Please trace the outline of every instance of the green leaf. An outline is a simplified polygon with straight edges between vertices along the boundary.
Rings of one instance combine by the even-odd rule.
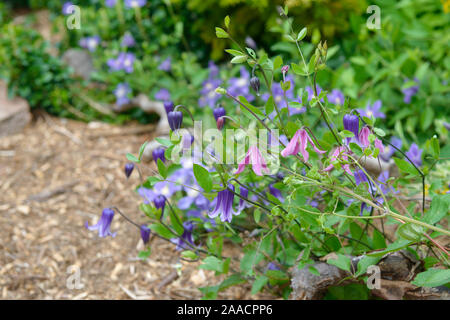
[[[246,55],[242,52],[237,50],[231,49],[225,49],[226,52],[234,56],[239,56]]]
[[[404,239],[412,241],[419,241],[421,238],[424,231],[423,227],[420,226],[415,224],[409,223],[405,223],[400,226],[397,230],[397,235]]]
[[[201,269],[210,270],[214,271],[218,274],[223,274],[228,272],[229,265],[230,261],[230,258],[227,258],[227,259],[223,261],[214,256],[208,256],[203,260],[203,264],[198,267]]]
[[[306,36],[307,32],[307,28],[305,26],[298,34],[298,35],[296,40],[299,41],[300,41]]]
[[[158,170],[161,176],[165,179],[167,178],[167,169],[164,164],[163,161],[159,158],[158,157],[157,164]]]
[[[265,109],[266,115],[270,115],[274,110],[274,104],[272,96],[270,96],[267,101],[265,105]]]
[[[241,103],[243,104],[250,110],[258,116],[264,118],[265,116],[263,112],[262,112],[247,101],[247,99],[243,96],[239,96],[238,98]],[[246,114],[250,119],[255,120],[255,117],[248,112],[245,108],[240,105],[240,107],[244,114]]]
[[[357,277],[362,275],[366,273],[368,267],[372,265],[376,265],[381,258],[382,257],[376,257],[364,256],[358,263],[357,267],[357,271],[355,275]]]
[[[402,159],[396,158],[395,157],[393,158],[396,164],[401,171],[414,175],[419,175],[419,173],[418,172],[410,162]]]
[[[350,272],[351,263],[351,259],[350,258],[346,256],[341,254],[337,254],[337,259],[335,259],[329,258],[327,261],[328,264],[333,265],[343,270]]]
[[[280,68],[283,64],[283,60],[281,56],[276,56],[274,60],[273,65],[274,70],[276,70],[280,69]]]
[[[203,188],[205,192],[209,193],[212,189],[212,181],[209,171],[204,168],[201,165],[195,164],[193,166],[194,175],[196,179],[198,184]]]
[[[247,281],[241,274],[237,273],[235,273],[223,281],[219,286],[219,291],[222,291],[232,286],[238,285],[247,282]]]
[[[216,36],[219,38],[229,38],[229,34],[226,31],[219,27],[217,27],[215,28],[216,32]]]
[[[377,135],[381,137],[384,137],[386,135],[384,131],[382,129],[378,128],[373,128],[373,129],[376,134]]]
[[[450,282],[450,269],[439,269],[433,268],[418,274],[417,275],[412,283],[417,286],[424,287],[434,287],[444,285]]]
[[[230,17],[228,15],[224,18],[224,22],[227,29],[229,28],[230,21]]]
[[[282,82],[281,87],[283,91],[288,91],[290,89],[291,85],[290,81],[284,81],[286,82]]]
[[[377,257],[382,256],[388,253],[398,251],[407,247],[410,245],[411,241],[406,240],[402,239],[399,239],[389,245],[387,247],[385,250],[369,253],[366,255],[373,257]]]
[[[141,260],[146,260],[151,254],[151,249],[150,247],[146,250],[140,251],[138,254],[138,258],[143,259]]]
[[[185,250],[187,251],[184,251],[180,254],[185,258],[193,260],[196,260],[198,257],[196,253],[190,250]]]
[[[262,290],[262,289],[267,283],[269,279],[265,276],[264,275],[261,275],[257,276],[254,282],[252,287],[251,294],[254,295]]]
[[[235,56],[230,62],[233,64],[237,64],[242,63],[246,61],[247,61],[247,56],[245,55],[241,55],[243,56]]]
[[[143,142],[145,143],[141,145],[139,152],[139,160],[140,162],[141,158],[146,146],[147,146],[148,142],[147,140],[146,142]]]
[[[154,139],[162,145],[168,147],[172,146],[173,144],[169,139],[159,138],[160,137]]]
[[[149,226],[150,229],[157,234],[165,238],[170,239],[175,237],[177,236],[166,227],[160,223],[154,223]]]
[[[434,224],[438,222],[448,215],[449,215],[450,211],[449,212],[450,204],[450,194],[446,194],[444,195],[438,195],[434,196],[431,203],[431,207],[425,214],[423,218],[423,221],[429,224]]]
[[[130,161],[137,163],[141,162],[140,161],[137,157],[130,153],[127,153],[126,156],[126,158]]]

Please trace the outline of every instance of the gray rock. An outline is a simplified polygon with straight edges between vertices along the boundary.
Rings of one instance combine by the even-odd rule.
[[[68,49],[64,54],[62,58],[63,61],[74,70],[75,74],[81,77],[86,80],[90,78],[93,71],[94,71],[93,61],[88,51],[79,49]]]
[[[15,134],[21,132],[26,125],[30,122],[31,118],[30,110],[29,105],[27,101],[21,98],[17,97],[13,99],[9,99],[8,97],[6,84],[4,82],[0,82],[0,137],[3,136]]]

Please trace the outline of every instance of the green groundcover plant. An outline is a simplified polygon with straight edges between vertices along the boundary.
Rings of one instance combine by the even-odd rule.
[[[253,295],[264,289],[288,299],[291,292],[289,268],[308,268],[312,274],[319,275],[313,264],[318,258],[334,253],[334,258],[326,262],[351,273],[357,283],[347,288],[360,299],[369,297],[366,271],[386,254],[406,249],[420,261],[419,273],[412,281],[414,285],[429,287],[445,285],[450,281],[448,251],[440,242],[450,235],[447,225],[450,204],[448,147],[441,150],[441,142],[445,140],[438,132],[432,133],[421,146],[392,135],[382,124],[392,116],[385,113],[381,101],[374,101],[365,109],[357,98],[351,98],[339,89],[320,88],[318,82],[327,69],[327,60],[332,53],[324,41],[314,45],[305,42],[306,28],[295,30],[286,10],[280,8],[279,15],[289,27],[284,35],[287,42],[295,45],[298,54],[288,66],[280,56],[272,58],[262,51],[256,51],[235,41],[231,32],[232,20],[227,16],[222,27],[216,27],[216,37],[234,45],[227,51],[233,65],[239,65],[240,77],[222,83],[218,66],[210,63],[208,78],[203,84],[204,95],[199,103],[212,108],[201,117],[186,104],[165,104],[171,130],[170,139],[156,138],[161,145],[152,152],[157,169],[152,176],[142,177],[142,156],[146,144],[134,155],[128,153],[124,174],[128,177],[136,171],[142,181],[135,191],[143,198],[139,207],[143,214],[142,220],[134,221],[119,208],[112,206],[104,209],[97,224],[85,223],[89,230],[97,231],[100,237],[115,236],[116,232],[110,230],[112,219],[118,214],[136,227],[147,247],[138,254],[143,260],[151,256],[151,239],[156,237],[171,242],[185,261],[201,261],[200,268],[213,271],[224,279],[220,284],[199,289],[207,300],[216,298],[219,292],[233,285],[251,282]],[[241,250],[242,257],[226,256],[225,245],[235,246]],[[345,297],[349,293],[344,290],[330,290],[327,299]],[[351,256],[362,256],[355,271],[351,267]],[[387,232],[387,225],[396,227],[395,235]],[[405,202],[399,207],[398,199]]]

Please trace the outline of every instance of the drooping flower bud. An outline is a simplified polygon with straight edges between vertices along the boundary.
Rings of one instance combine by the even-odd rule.
[[[161,159],[162,162],[165,162],[165,149],[161,147],[157,147],[159,148],[154,149],[152,153],[153,158],[156,164],[158,161],[158,159]]]
[[[149,229],[146,225],[142,225],[140,228],[140,232],[141,236],[142,239],[144,244],[146,244],[150,241],[149,240],[151,232],[150,227]]]
[[[358,137],[359,131],[359,120],[358,116],[349,114],[345,114],[343,118],[344,129],[352,132],[355,136],[356,137]]]
[[[158,195],[158,196],[154,198],[153,202],[154,204],[156,209],[161,209],[162,212],[164,212],[165,204],[166,200],[164,196],[162,195]]]
[[[181,111],[170,111],[168,114],[168,122],[170,127],[172,131],[176,131],[176,130],[180,129],[183,119],[183,115]]]
[[[125,165],[124,170],[126,177],[129,178],[132,173],[134,169],[134,164],[130,162]]]
[[[218,130],[222,130],[222,129],[224,125],[225,119],[224,117],[221,117],[217,119],[216,123]]]
[[[359,134],[358,138],[363,147],[367,147],[370,145],[369,136],[371,134],[370,129],[366,126],[364,126]]]
[[[218,107],[213,110],[213,114],[216,121],[221,117],[226,115],[226,110],[222,107]]]
[[[289,69],[289,65],[284,65],[281,69],[282,73],[285,74],[287,73]]]
[[[258,93],[260,89],[260,82],[259,78],[254,76],[250,80],[250,84],[253,90]]]
[[[166,115],[167,114],[172,111],[173,111],[174,106],[173,102],[169,101],[165,101],[164,103],[164,107],[166,111]]]

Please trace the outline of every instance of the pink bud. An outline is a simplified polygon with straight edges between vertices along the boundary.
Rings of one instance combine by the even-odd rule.
[[[217,127],[219,130],[223,130],[222,129],[224,125],[225,120],[224,117],[219,117],[216,122]]]

